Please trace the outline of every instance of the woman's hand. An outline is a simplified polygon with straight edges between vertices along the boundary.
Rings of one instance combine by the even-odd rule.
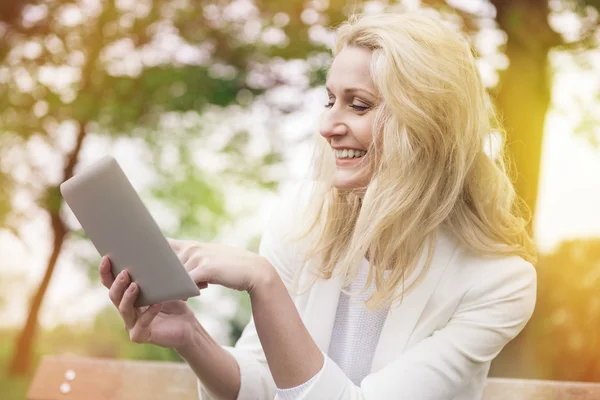
[[[277,276],[272,266],[264,257],[244,249],[208,243],[203,243],[191,240],[178,240],[168,238],[169,243],[192,278],[197,285],[216,284],[237,290],[251,292],[259,285]]]
[[[134,303],[139,291],[137,284],[131,281],[129,274],[125,270],[115,277],[112,273],[109,259],[105,255],[100,262],[99,269],[102,284],[109,289],[109,297],[119,312],[125,324],[125,329],[129,332],[130,340],[135,343],[150,343],[162,347],[182,349],[189,345],[193,339],[194,330],[199,324],[195,316],[184,300],[169,301],[147,307],[135,307]]]

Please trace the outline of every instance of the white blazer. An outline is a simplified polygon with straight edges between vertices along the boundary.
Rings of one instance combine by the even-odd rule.
[[[536,296],[536,272],[531,264],[517,256],[492,258],[479,256],[460,246],[447,234],[440,231],[437,236],[432,262],[420,284],[405,295],[402,302],[391,306],[374,354],[370,374],[364,378],[359,387],[352,383],[332,360],[328,359],[322,372],[303,395],[302,399],[329,400],[375,400],[396,399],[419,400],[468,400],[481,399],[491,360],[497,356],[501,349],[521,331],[533,313]],[[326,355],[330,344],[336,311],[344,279],[340,275],[326,281],[317,281],[308,292],[292,296],[301,318],[321,351]],[[234,347],[225,347],[238,361],[241,374],[241,385],[237,400],[275,399],[275,386],[252,319]],[[289,289],[302,256],[301,244],[291,244],[284,239],[292,220],[279,217],[293,215],[296,207],[289,208],[284,204],[273,217],[261,240],[260,253],[272,263]],[[310,278],[310,268],[305,268],[299,282],[307,282]],[[199,381],[200,399],[208,399],[203,392]]]

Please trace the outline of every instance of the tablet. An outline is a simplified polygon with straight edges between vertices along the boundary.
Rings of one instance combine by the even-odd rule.
[[[132,278],[139,286],[139,290],[135,305],[139,307],[171,300],[185,299],[199,295],[200,291],[180,261],[116,160],[112,156],[108,155],[95,162],[60,185],[61,194],[101,256],[107,255],[111,261],[114,276],[126,269]]]

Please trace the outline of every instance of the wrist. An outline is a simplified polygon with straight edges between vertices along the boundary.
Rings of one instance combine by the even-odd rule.
[[[190,323],[187,334],[185,334],[181,344],[173,349],[183,358],[186,359],[199,349],[206,347],[206,343],[213,339],[195,317]]]
[[[193,325],[189,338],[185,343],[175,349],[179,355],[191,368],[200,381],[202,386],[208,395],[212,398],[232,399],[237,398],[241,383],[240,381],[241,377],[238,363],[236,359],[226,350],[213,339],[199,322]]]
[[[256,293],[261,292],[261,293],[270,288],[280,279],[276,271],[270,262],[265,258],[261,256],[261,261],[255,271],[255,275],[251,285],[248,290],[248,294],[252,295]]]

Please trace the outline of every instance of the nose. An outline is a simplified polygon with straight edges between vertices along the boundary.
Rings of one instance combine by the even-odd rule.
[[[347,135],[348,129],[346,123],[342,119],[337,111],[333,109],[329,109],[322,115],[319,128],[319,131],[322,137],[329,140],[335,136]]]

